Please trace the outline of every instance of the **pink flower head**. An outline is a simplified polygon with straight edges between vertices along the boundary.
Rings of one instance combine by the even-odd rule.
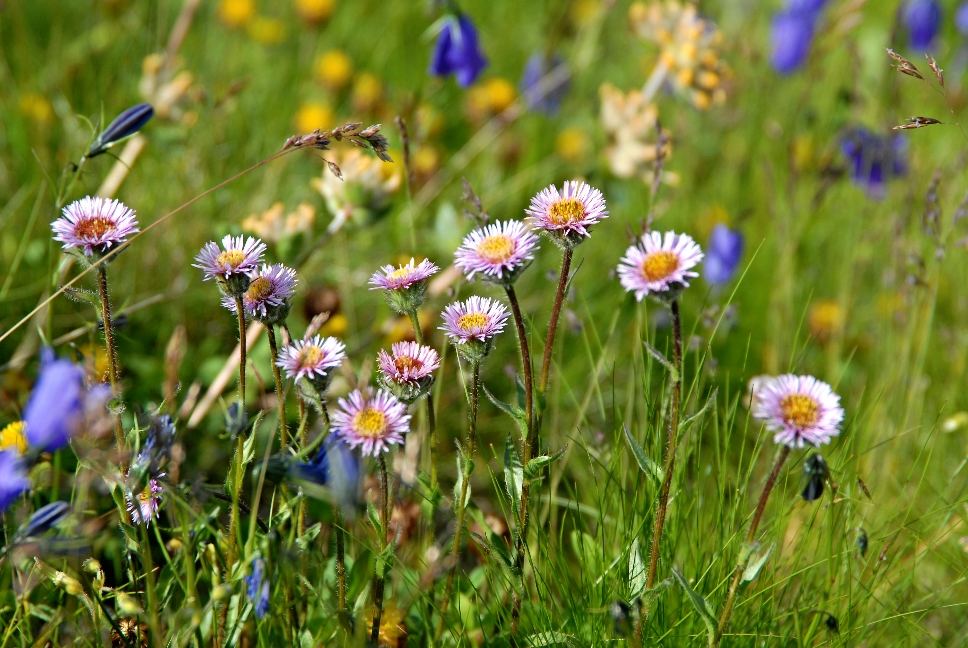
[[[547,187],[536,194],[531,200],[529,207],[525,210],[533,227],[548,233],[557,243],[572,247],[591,235],[588,228],[609,216],[604,196],[599,190],[582,181],[574,180],[565,182],[560,191],[553,185]]]
[[[378,353],[378,361],[380,372],[386,379],[398,383],[416,383],[430,376],[439,367],[440,361],[438,353],[433,348],[409,341],[393,343],[390,354],[383,350]]]
[[[294,293],[297,282],[295,270],[282,264],[263,264],[260,270],[251,276],[251,280],[242,297],[243,307],[247,316],[262,321],[267,324],[276,324],[285,319],[288,314],[290,300]],[[236,309],[235,301],[229,296],[223,296],[222,305],[234,313]]]
[[[163,488],[159,480],[165,473],[161,473],[155,478],[151,478],[139,494],[126,494],[127,508],[132,524],[140,524],[149,525],[151,521],[157,518],[160,508],[162,498]]]
[[[406,411],[406,406],[388,391],[381,389],[374,391],[357,389],[338,402],[338,406],[332,417],[333,430],[349,447],[360,448],[363,455],[375,456],[388,451],[394,445],[402,445],[409,428],[410,415]]]
[[[754,396],[752,413],[755,418],[763,421],[768,429],[774,433],[774,442],[793,448],[800,448],[806,445],[818,446],[827,443],[840,432],[840,426],[844,418],[844,411],[840,404],[840,398],[829,385],[811,376],[801,376],[786,374],[763,382]]]
[[[538,239],[521,221],[508,220],[503,222],[499,221],[473,231],[466,236],[455,254],[455,264],[470,280],[475,274],[480,273],[488,280],[510,283],[533,259]]]
[[[424,259],[418,265],[412,257],[409,262],[398,266],[388,265],[382,266],[379,271],[372,275],[369,282],[373,289],[394,290],[406,289],[418,283],[423,282],[440,270],[432,261]]]
[[[453,342],[459,345],[472,340],[484,342],[489,340],[502,331],[510,314],[507,308],[499,301],[485,297],[473,296],[463,302],[457,301],[447,306],[442,313],[443,325],[440,327]]]
[[[193,266],[203,271],[205,280],[216,278],[228,279],[231,275],[248,274],[256,270],[266,250],[266,245],[259,238],[226,235],[222,240],[222,250],[213,240],[205,244],[195,258]]]
[[[113,246],[125,242],[128,236],[139,231],[135,212],[119,201],[95,196],[87,196],[68,205],[62,211],[62,216],[52,223],[51,228],[55,235],[54,239],[62,243],[65,250],[75,248],[81,249],[86,256],[103,255]]]
[[[306,340],[297,340],[280,350],[276,364],[283,369],[288,377],[295,381],[306,379],[313,380],[326,378],[331,371],[342,363],[346,357],[344,343],[333,337],[324,337],[316,335]]]
[[[652,231],[643,235],[637,243],[628,248],[618,267],[618,273],[622,286],[629,292],[633,292],[639,302],[648,294],[674,293],[689,285],[689,278],[698,277],[697,273],[689,270],[700,262],[704,255],[699,245],[688,235],[671,232],[660,233]]]

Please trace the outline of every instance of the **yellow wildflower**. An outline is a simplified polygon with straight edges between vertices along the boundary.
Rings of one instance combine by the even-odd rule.
[[[836,300],[822,299],[814,302],[810,307],[808,315],[808,324],[811,335],[821,343],[827,343],[842,328],[844,321],[844,314],[842,308]]]
[[[316,78],[324,86],[334,91],[339,90],[346,86],[353,74],[353,64],[348,54],[341,50],[329,50],[320,55],[316,60],[314,68]]]
[[[26,434],[26,424],[22,421],[17,421],[9,424],[0,431],[0,450],[14,450],[20,454],[24,454],[26,452],[28,445]]]
[[[365,72],[358,75],[355,80],[353,87],[352,98],[354,107],[357,111],[364,112],[375,110],[381,101],[383,96],[383,87],[381,82],[375,75]]]
[[[302,133],[308,133],[316,129],[324,130],[333,127],[335,118],[332,110],[327,104],[319,102],[307,102],[300,106],[295,116],[294,121],[297,132]]]
[[[219,19],[226,25],[230,27],[242,27],[249,23],[256,15],[256,9],[255,0],[221,0],[217,11]]]
[[[559,132],[556,138],[555,149],[558,156],[569,162],[576,163],[584,160],[588,154],[590,146],[588,136],[582,129],[575,127],[566,127]]]
[[[247,32],[250,37],[257,42],[264,45],[274,45],[285,41],[285,24],[279,19],[262,16],[256,16],[247,25]]]
[[[44,96],[37,93],[30,92],[25,94],[20,97],[19,104],[20,111],[27,117],[41,126],[49,124],[55,115],[51,103]]]
[[[315,25],[323,22],[331,16],[335,4],[334,0],[294,0],[295,8],[298,15],[306,22]]]

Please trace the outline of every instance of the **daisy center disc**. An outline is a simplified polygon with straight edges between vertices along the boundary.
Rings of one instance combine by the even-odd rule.
[[[270,280],[264,277],[259,277],[252,281],[246,292],[246,298],[252,302],[260,302],[267,298],[272,293],[272,284]]]
[[[232,249],[234,250],[227,250],[219,254],[216,261],[220,266],[232,268],[238,267],[245,260],[245,254],[240,250]]]
[[[477,251],[480,256],[489,263],[496,264],[505,262],[510,258],[514,251],[515,247],[513,240],[509,237],[504,235],[496,235],[487,237],[480,242],[477,247]]]
[[[75,226],[75,233],[80,237],[86,239],[99,239],[116,226],[112,219],[101,216],[95,216],[78,222]]]
[[[482,328],[484,326],[488,323],[488,317],[482,313],[468,313],[459,317],[457,321],[457,326],[464,331],[471,331]]]
[[[386,428],[387,419],[384,413],[371,407],[366,407],[357,414],[353,420],[353,425],[358,435],[371,438],[377,437],[382,435]]]
[[[641,269],[646,279],[651,282],[663,280],[672,274],[679,267],[679,260],[677,255],[673,252],[665,250],[662,250],[649,254],[642,263]]]
[[[405,266],[397,269],[388,274],[388,278],[394,280],[398,280],[407,278],[412,272],[412,268]]]
[[[403,372],[407,370],[415,370],[419,371],[422,368],[423,364],[420,360],[409,356],[399,356],[394,359],[394,363],[397,371]]]
[[[813,398],[807,395],[801,394],[792,394],[783,398],[780,403],[781,414],[786,423],[800,428],[809,427],[816,424],[819,418],[820,408],[818,402]]]
[[[549,221],[555,225],[560,226],[568,225],[582,220],[585,216],[585,209],[583,203],[577,199],[573,198],[567,198],[554,203],[550,206],[548,217]]]
[[[306,368],[310,368],[316,366],[324,357],[322,350],[315,346],[307,345],[300,350],[298,359],[301,367]]]

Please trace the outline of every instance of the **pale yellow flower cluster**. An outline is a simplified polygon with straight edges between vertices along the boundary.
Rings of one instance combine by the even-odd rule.
[[[301,203],[292,211],[287,214],[282,202],[276,202],[265,211],[260,214],[251,214],[242,221],[242,230],[266,241],[275,243],[301,233],[311,232],[315,219],[315,210],[311,204],[305,202]]]
[[[326,155],[342,170],[343,180],[326,168],[320,177],[312,181],[312,186],[319,191],[334,218],[327,230],[334,232],[349,222],[359,225],[366,224],[373,216],[381,214],[389,205],[390,197],[400,188],[402,177],[396,164],[383,162],[373,155],[358,149],[342,149]]]
[[[648,101],[640,90],[625,92],[608,83],[600,87],[601,111],[600,116],[601,124],[609,139],[605,152],[610,169],[616,176],[624,178],[638,177],[645,179],[651,175],[653,165],[659,156],[667,157],[671,151],[668,136],[662,137],[658,120],[658,110],[654,103]],[[665,176],[666,182],[675,179]]]

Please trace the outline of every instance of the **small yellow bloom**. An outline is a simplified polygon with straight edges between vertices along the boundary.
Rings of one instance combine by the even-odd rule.
[[[14,450],[20,454],[24,454],[28,446],[26,434],[26,424],[22,421],[17,421],[9,424],[0,431],[0,450]]]
[[[285,40],[285,24],[279,19],[262,16],[257,16],[247,24],[247,32],[250,37],[257,42],[264,45],[273,45],[281,43]]]
[[[826,343],[840,330],[844,322],[844,315],[842,309],[837,301],[828,299],[816,300],[811,306],[808,315],[808,325],[811,333],[820,343]]]
[[[516,97],[516,91],[514,85],[506,79],[501,77],[495,77],[487,81],[484,86],[487,97],[489,110],[494,113],[501,113],[512,105]]]
[[[358,75],[355,80],[352,93],[354,108],[359,111],[373,111],[378,105],[382,99],[383,95],[383,88],[382,83],[375,75],[365,72]]]
[[[20,111],[28,118],[42,126],[49,124],[55,115],[51,103],[44,96],[37,93],[26,93],[20,97],[19,104]]]
[[[584,26],[593,22],[598,16],[602,9],[602,2],[599,0],[577,0],[571,4],[569,13],[571,22],[577,26]]]
[[[295,8],[298,15],[305,21],[311,24],[318,24],[323,22],[331,16],[335,4],[334,0],[294,0]]]
[[[589,140],[587,135],[582,129],[575,127],[567,127],[559,132],[556,138],[555,149],[558,156],[567,161],[575,163],[585,159],[589,150]]]
[[[255,0],[221,0],[218,9],[218,17],[224,24],[230,27],[241,27],[246,25],[255,17],[256,11]]]
[[[324,324],[320,328],[320,334],[327,336],[342,337],[346,334],[348,327],[348,321],[345,315],[341,313],[337,313],[330,316]]]
[[[434,173],[439,167],[440,163],[440,153],[432,146],[424,145],[418,147],[413,153],[411,162],[414,172],[421,177],[427,177]]]
[[[294,121],[297,132],[302,133],[308,133],[316,129],[324,130],[330,128],[334,125],[334,115],[332,110],[327,104],[319,102],[308,102],[301,105],[295,116]]]
[[[317,80],[326,87],[334,91],[339,90],[346,86],[353,74],[353,64],[348,54],[341,50],[329,50],[320,55],[316,60],[314,68]]]

